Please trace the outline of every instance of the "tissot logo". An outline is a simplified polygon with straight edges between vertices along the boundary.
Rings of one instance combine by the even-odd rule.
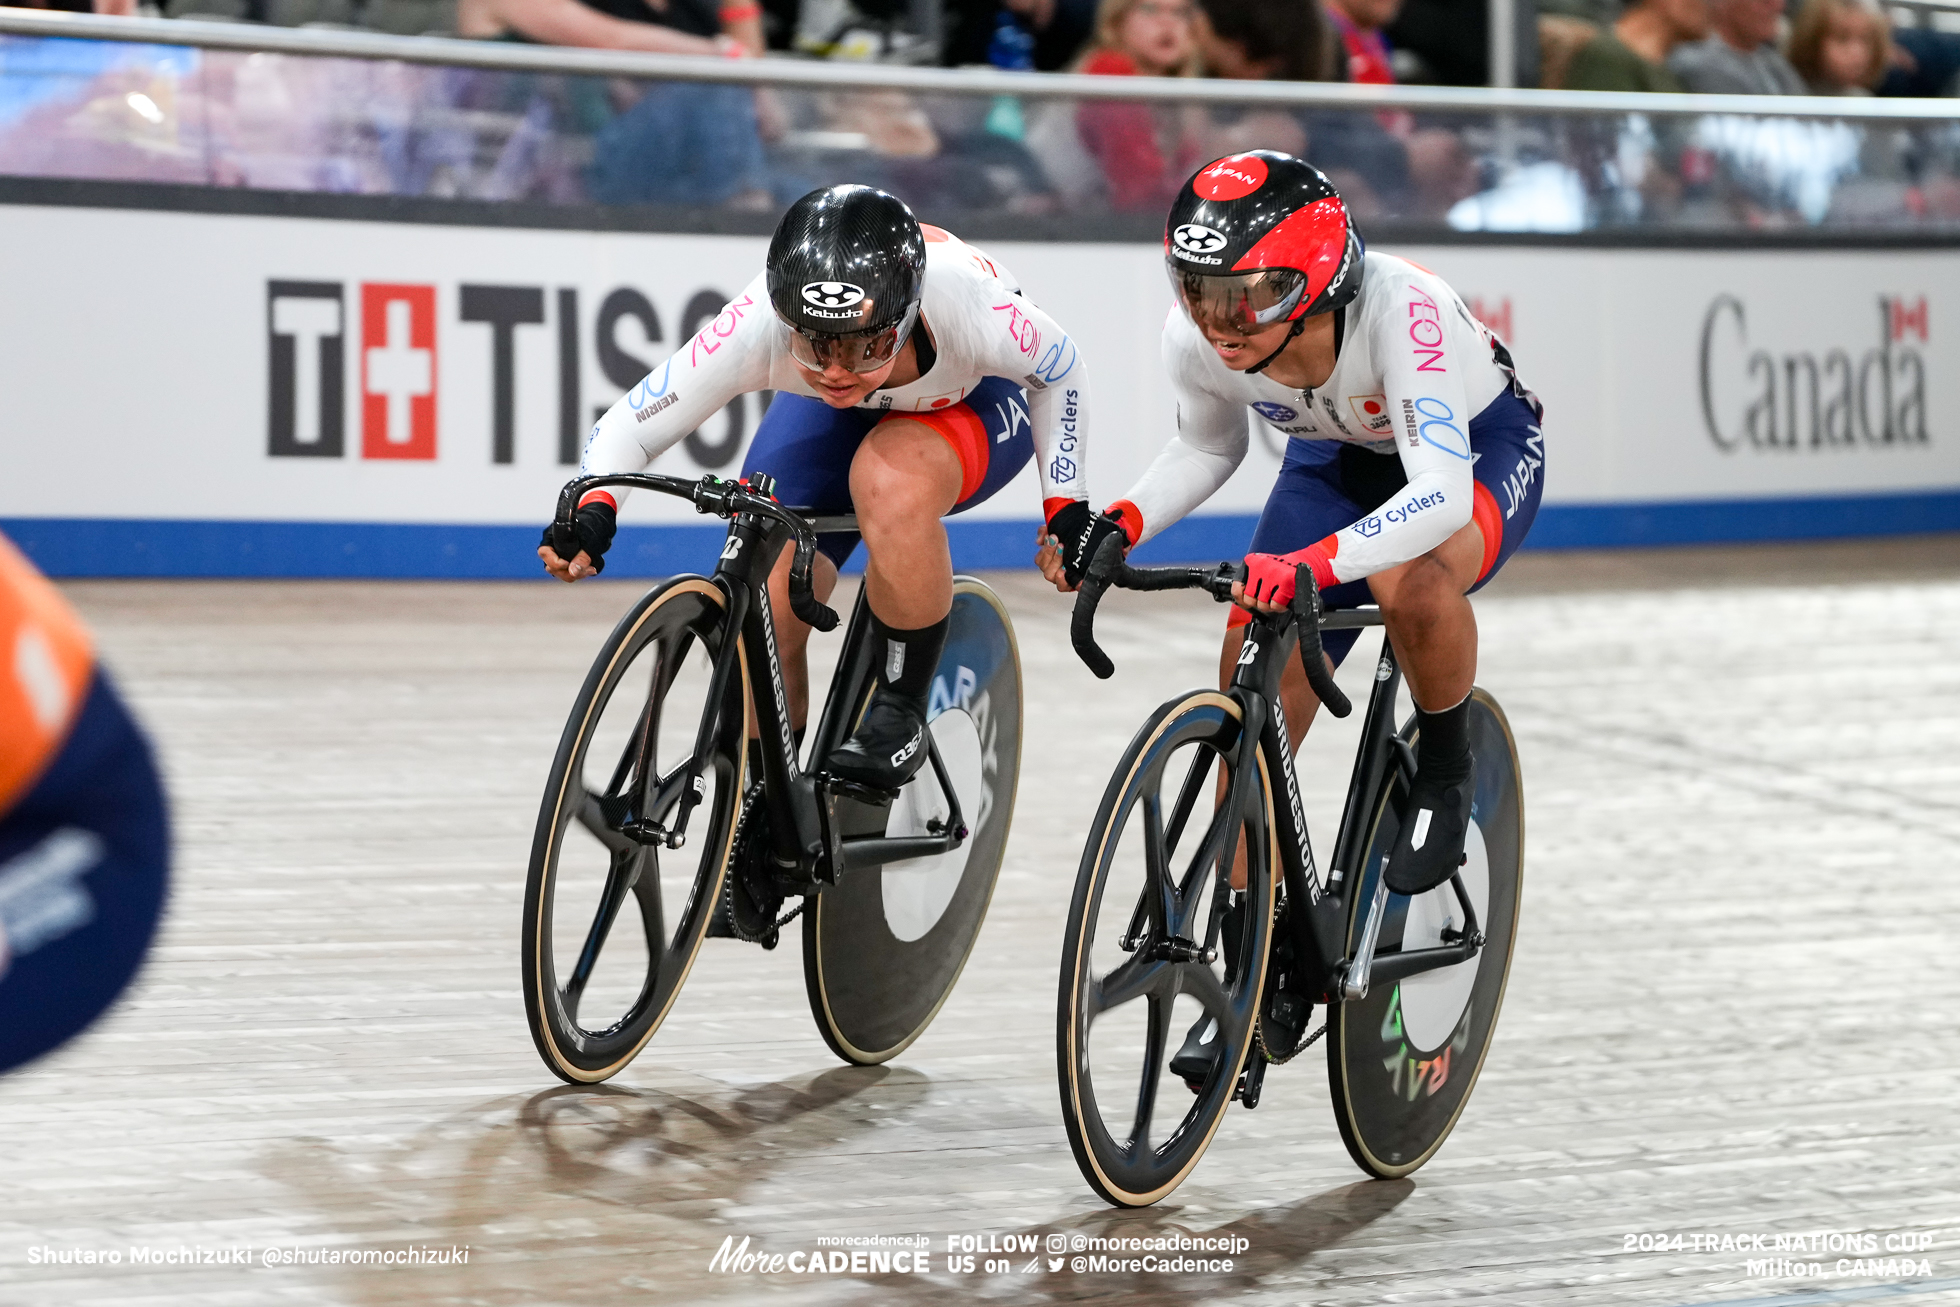
[[[1226,242],[1224,235],[1208,227],[1192,223],[1180,225],[1173,233],[1173,242],[1179,249],[1195,254],[1211,254],[1224,246]]]
[[[866,292],[856,285],[838,282],[807,283],[800,293],[807,303],[823,308],[838,309],[851,307],[864,300]]]
[[[485,459],[494,465],[518,462],[519,437],[535,442],[539,431],[520,432],[520,374],[527,389],[556,374],[556,463],[576,466],[590,426],[611,404],[587,405],[585,373],[588,358],[613,394],[644,392],[669,340],[687,341],[699,328],[710,352],[726,331],[728,296],[714,289],[700,288],[679,304],[677,338],[647,295],[630,286],[613,287],[584,312],[578,287],[467,284],[454,285],[268,280],[266,307],[268,420],[266,454],[275,457],[348,457],[346,409],[359,410],[359,458],[381,460]],[[725,467],[741,455],[755,405],[766,408],[766,396],[738,396],[723,409],[721,419],[685,437],[685,454],[706,471]],[[455,370],[443,381],[442,351],[463,363],[464,376],[488,363],[488,394],[457,394]],[[651,398],[663,410],[678,397],[664,379]],[[437,327],[443,313],[454,314],[446,328]],[[439,414],[438,394],[449,386]]]
[[[361,362],[362,418],[362,454],[363,458],[433,460],[437,457],[435,287],[426,285],[364,284],[361,288],[362,347]]]

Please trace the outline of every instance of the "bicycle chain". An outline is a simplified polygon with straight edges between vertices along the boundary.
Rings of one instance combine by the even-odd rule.
[[[754,837],[749,822],[762,798],[763,788],[759,784],[750,790],[738,815],[736,834],[732,846],[728,870],[724,877],[723,904],[725,920],[733,937],[744,942],[759,944],[770,950],[779,942],[780,931],[798,917],[808,905],[811,896],[802,896],[796,906],[774,921],[768,928],[751,934],[744,931],[733,896],[740,891],[746,898],[748,892],[745,884],[738,889],[738,880],[742,875],[743,860],[747,852],[744,842],[744,835]],[[778,909],[784,896],[776,896]]]
[[[1266,1035],[1266,1017],[1265,1010],[1270,994],[1283,991],[1270,988],[1261,994],[1260,1012],[1256,1013],[1254,1035],[1259,1052],[1273,1065],[1283,1065],[1298,1056],[1325,1034],[1325,1023],[1318,1031],[1302,1039],[1281,1055],[1275,1055]],[[1286,928],[1286,901],[1282,890],[1275,912],[1272,928],[1273,936],[1268,965],[1269,978],[1280,951],[1280,931]],[[1307,1017],[1311,1018],[1311,1003]]]
[[[783,922],[775,922],[767,928],[752,932],[744,927],[744,911],[738,908],[735,897],[738,893],[749,899],[749,888],[743,871],[749,856],[748,842],[756,835],[752,822],[763,795],[763,786],[757,785],[750,789],[739,813],[727,871],[724,876],[723,900],[724,914],[731,933],[737,940],[773,947],[774,938]],[[779,898],[774,906],[754,905],[760,915],[772,918],[780,904]]]
[[[1325,1021],[1321,1027],[1298,1044],[1293,1050],[1282,1057],[1274,1057],[1265,1041],[1264,1030],[1264,1020],[1255,1020],[1255,1041],[1261,1054],[1273,1065],[1284,1065],[1300,1055],[1327,1033],[1328,1025]]]

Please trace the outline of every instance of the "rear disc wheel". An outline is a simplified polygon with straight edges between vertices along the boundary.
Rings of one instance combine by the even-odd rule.
[[[1337,1122],[1351,1158],[1368,1174],[1382,1178],[1406,1177],[1434,1155],[1458,1121],[1488,1053],[1508,977],[1521,900],[1524,823],[1521,778],[1514,739],[1502,710],[1485,690],[1472,692],[1469,731],[1476,769],[1466,863],[1459,873],[1486,941],[1476,958],[1372,988],[1366,997],[1334,1004],[1329,1013],[1328,1072]],[[1388,895],[1376,959],[1401,951],[1439,946],[1466,921],[1454,888],[1447,883],[1417,896]],[[1365,913],[1400,828],[1404,784],[1398,780],[1382,798],[1354,890],[1347,942],[1350,957],[1363,931]]]

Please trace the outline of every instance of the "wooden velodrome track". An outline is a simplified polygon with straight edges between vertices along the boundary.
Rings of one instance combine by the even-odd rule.
[[[1019,811],[994,907],[962,983],[928,1034],[890,1067],[846,1069],[828,1055],[807,1014],[795,939],[776,952],[712,941],[667,1026],[629,1071],[602,1088],[562,1087],[537,1062],[518,1003],[520,886],[539,787],[570,696],[633,585],[93,583],[67,585],[160,746],[176,802],[178,879],[162,941],[133,993],[96,1032],[0,1083],[0,1303],[48,1304],[1208,1303],[1960,1303],[1960,539],[1747,550],[1521,557],[1480,602],[1482,673],[1516,726],[1527,779],[1529,846],[1522,939],[1496,1044],[1465,1118],[1439,1157],[1408,1182],[1364,1181],[1335,1134],[1319,1052],[1271,1075],[1258,1111],[1234,1109],[1194,1177],[1154,1210],[1112,1212],[1079,1179],[1059,1123],[1052,1042],[1060,929],[1087,818],[1124,740],[1150,705],[1212,677],[1221,612],[1194,596],[1112,596],[1102,630],[1120,675],[1097,684],[1066,651],[1066,604],[1026,575],[993,577],[1014,610],[1030,691]],[[1179,1235],[1244,1238],[1230,1273],[1057,1272],[948,1270],[948,1237]],[[725,1238],[784,1253],[830,1237],[929,1235],[930,1272],[744,1275],[708,1269]],[[323,1253],[468,1246],[462,1265],[262,1264],[267,1248]],[[1836,1275],[1845,1244],[1739,1252],[1733,1239],[1834,1233],[1910,1261]],[[1323,728],[1306,757],[1322,848],[1350,736]],[[1750,1258],[1820,1264],[1829,1278],[1751,1275]],[[213,1250],[212,1263],[133,1263],[143,1251]],[[121,1264],[49,1263],[80,1249],[121,1255]],[[1373,659],[1359,656],[1344,677],[1357,697]],[[1679,1236],[1682,1246],[1641,1252],[1637,1236]]]

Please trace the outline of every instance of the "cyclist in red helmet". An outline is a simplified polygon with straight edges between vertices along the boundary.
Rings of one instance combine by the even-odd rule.
[[[1320,171],[1289,155],[1258,151],[1215,160],[1192,176],[1173,203],[1166,227],[1166,257],[1176,297],[1162,341],[1177,400],[1177,435],[1126,496],[1097,519],[1096,538],[1121,531],[1131,546],[1155,535],[1204,503],[1237,469],[1248,447],[1248,412],[1290,438],[1283,466],[1255,531],[1221,661],[1221,678],[1230,679],[1251,610],[1271,611],[1291,601],[1297,565],[1309,564],[1330,608],[1378,603],[1417,706],[1421,735],[1409,813],[1384,875],[1391,889],[1412,895],[1442,884],[1462,861],[1474,781],[1467,732],[1467,700],[1475,674],[1477,631],[1468,596],[1501,568],[1532,525],[1542,486],[1541,405],[1518,380],[1507,348],[1436,274],[1390,254],[1366,253],[1342,199]],[[1287,720],[1296,748],[1319,705],[1296,664],[1281,685]],[[1355,632],[1329,632],[1325,646],[1336,664],[1353,644]],[[1051,550],[1042,568],[1062,589],[1072,588]]]

